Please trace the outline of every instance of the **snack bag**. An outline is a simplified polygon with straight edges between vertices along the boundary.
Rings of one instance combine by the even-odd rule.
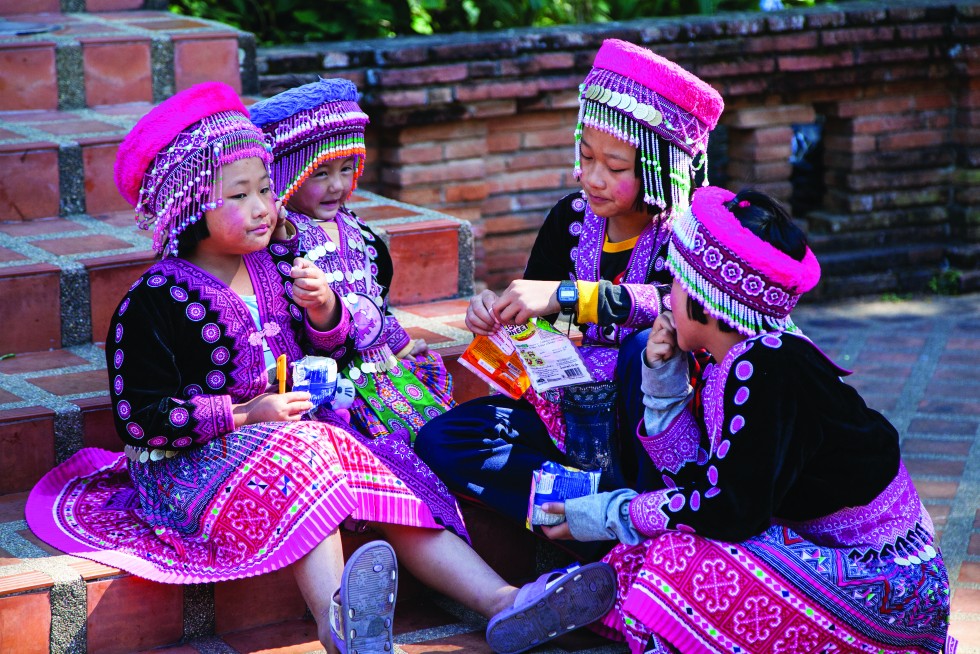
[[[569,499],[597,493],[601,474],[601,470],[583,471],[549,461],[543,464],[542,468],[532,473],[532,477],[526,526],[529,530],[534,525],[555,525],[564,521],[564,517],[547,513],[540,508],[546,502],[562,502]]]

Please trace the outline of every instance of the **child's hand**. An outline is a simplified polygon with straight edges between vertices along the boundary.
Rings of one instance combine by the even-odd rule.
[[[549,539],[556,540],[575,540],[571,533],[569,525],[566,520],[558,524],[549,526],[542,525],[542,531]],[[551,514],[565,516],[565,506],[564,502],[547,502],[540,506],[543,512]]]
[[[241,426],[266,422],[295,421],[301,420],[303,415],[314,408],[308,392],[300,391],[295,391],[280,394],[276,393],[265,393],[243,404],[233,406],[236,428]]]
[[[465,324],[473,333],[488,336],[496,330],[498,323],[491,310],[498,298],[494,291],[486,290],[472,298],[465,317]]]
[[[645,350],[645,358],[648,366],[656,367],[674,357],[679,349],[677,343],[676,328],[673,317],[671,312],[664,312],[657,317],[652,328]]]
[[[493,312],[498,321],[503,324],[520,325],[527,323],[530,318],[557,313],[561,310],[557,300],[556,293],[559,285],[558,281],[523,280],[514,280],[504,292],[493,306]]]
[[[286,218],[287,212],[281,199],[276,197],[275,203],[277,216],[277,220],[275,224],[273,235],[273,240],[282,241],[287,241],[290,237]]]
[[[291,276],[293,280],[293,298],[297,305],[307,310],[307,315],[311,325],[321,331],[325,331],[335,325],[339,319],[339,303],[337,297],[329,285],[323,272],[314,264],[305,258],[297,257],[291,271]]]

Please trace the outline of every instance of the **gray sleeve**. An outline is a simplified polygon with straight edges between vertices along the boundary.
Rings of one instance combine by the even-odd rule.
[[[658,367],[652,367],[646,362],[645,352],[642,353],[641,390],[643,394],[644,412],[644,424],[647,434],[656,434],[664,431],[685,407],[693,391],[690,381],[688,365],[688,354],[680,352],[668,361],[659,363]]]
[[[618,540],[624,544],[634,545],[646,539],[635,528],[630,521],[629,506],[631,500],[638,494],[630,489],[621,489],[616,491],[596,494],[567,500],[565,504],[565,514],[573,537],[580,541]]]

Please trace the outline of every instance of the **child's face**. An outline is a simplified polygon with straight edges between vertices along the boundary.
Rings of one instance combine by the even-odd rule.
[[[253,157],[223,165],[221,171],[223,204],[219,208],[206,212],[205,217],[210,235],[199,244],[198,248],[215,254],[244,254],[266,248],[270,242],[277,219],[277,212],[267,170],[261,159]]]
[[[353,157],[342,159],[335,159],[324,162],[309,176],[291,197],[287,206],[292,210],[317,220],[326,221],[334,219],[339,209],[352,191],[355,171],[355,162]]]
[[[634,168],[637,149],[607,133],[585,126],[581,141],[581,165],[582,173],[580,182],[596,215],[609,219],[624,216],[632,216],[639,213],[633,208],[641,188],[641,180],[636,177]]]

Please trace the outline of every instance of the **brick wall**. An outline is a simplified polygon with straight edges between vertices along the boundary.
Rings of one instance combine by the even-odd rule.
[[[825,136],[817,182],[824,189],[802,217],[826,272],[819,293],[830,296],[923,288],[943,267],[976,261],[980,227],[980,4],[927,1],[895,3],[869,2],[767,14],[729,14],[596,25],[259,49],[259,87],[265,95],[311,79],[314,74],[352,78],[364,94],[363,105],[371,117],[366,187],[399,200],[432,207],[473,222],[477,279],[497,288],[521,273],[534,235],[550,205],[576,185],[571,172],[577,89],[604,37],[622,38],[644,45],[701,76],[721,92],[727,104],[713,149],[724,153],[724,166],[714,180],[734,189],[751,183],[787,200],[801,191],[789,161],[794,124],[820,122]]]

